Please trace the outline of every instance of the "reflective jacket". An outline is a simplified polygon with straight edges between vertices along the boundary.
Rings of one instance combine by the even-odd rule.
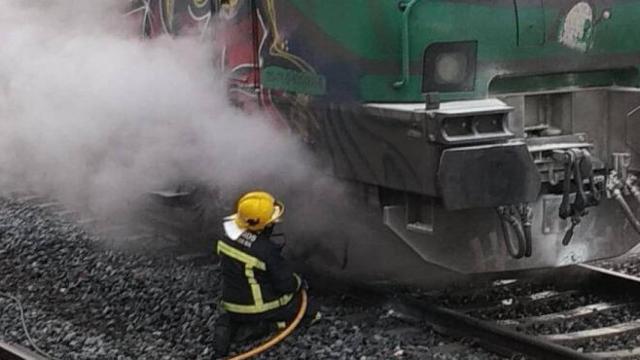
[[[223,277],[222,304],[223,308],[229,312],[243,314],[261,314],[288,304],[300,288],[301,280],[292,270],[289,264],[283,259],[280,248],[270,240],[272,228],[268,228],[260,233],[245,232],[236,241],[228,238],[218,241],[217,252],[220,257]]]

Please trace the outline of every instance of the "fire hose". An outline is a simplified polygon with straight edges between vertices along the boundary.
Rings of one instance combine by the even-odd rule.
[[[0,298],[5,298],[10,300],[15,303],[19,311],[21,324],[24,334],[28,342],[35,351],[45,359],[52,360],[58,360],[57,358],[51,355],[40,348],[36,343],[32,337],[27,326],[24,308],[22,302],[17,297],[7,293],[0,292]]]
[[[306,290],[302,289],[301,292],[301,303],[297,314],[293,321],[283,330],[278,334],[269,340],[255,348],[229,359],[230,360],[244,360],[258,355],[270,349],[282,341],[294,331],[302,320],[306,312],[308,303]],[[0,297],[12,300],[17,306],[20,312],[21,323],[26,337],[30,345],[41,355],[46,359],[58,360],[55,357],[49,354],[36,345],[29,332],[26,323],[24,311],[22,303],[19,299],[12,295],[0,292]]]
[[[294,331],[302,320],[307,310],[307,293],[303,288],[301,291],[301,303],[297,314],[293,321],[283,330],[271,339],[256,347],[246,352],[230,358],[229,360],[244,360],[258,355],[270,349],[282,341]]]

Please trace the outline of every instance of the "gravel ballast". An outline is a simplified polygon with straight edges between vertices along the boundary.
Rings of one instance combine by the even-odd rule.
[[[220,269],[216,263],[186,260],[165,253],[116,251],[105,249],[105,241],[80,227],[77,223],[29,201],[0,198],[0,294],[18,297],[24,305],[27,326],[38,346],[58,359],[212,359],[214,324],[219,315]],[[298,330],[280,345],[258,358],[263,359],[492,359],[500,358],[465,342],[437,335],[427,324],[414,320],[406,321],[384,299],[371,299],[361,293],[342,289],[324,289],[314,297],[322,306],[323,320],[311,327]],[[607,300],[598,296],[576,293],[567,297],[471,313],[486,320],[515,319],[570,309],[575,307]],[[533,293],[554,290],[553,284],[539,285],[522,282],[496,288],[488,292],[460,296],[453,292],[438,299],[442,305],[464,307],[477,303],[489,304]],[[604,312],[568,323],[551,324],[522,330],[527,333],[544,334],[581,330],[639,319],[636,308]],[[20,311],[13,300],[0,295],[0,340],[32,348],[26,338],[20,322]],[[622,337],[580,345],[582,351],[603,351],[636,345],[637,338]],[[597,265],[640,277],[640,257],[633,255],[617,261]],[[241,352],[257,344],[236,344],[233,352]]]
[[[19,298],[24,306],[27,326],[38,346],[58,359],[212,359],[214,322],[219,315],[220,272],[217,265],[185,263],[166,255],[160,256],[104,250],[100,240],[69,221],[27,202],[0,198],[0,292]],[[356,296],[329,294],[316,299],[322,304],[323,319],[312,327],[298,331],[279,346],[259,358],[266,359],[412,359],[435,358],[483,359],[487,355],[459,352],[452,356],[439,354],[438,350],[451,341],[436,334],[424,324],[400,321],[383,305],[363,302]],[[6,298],[0,298],[0,340],[30,347],[21,326],[19,312],[15,303]]]
[[[57,359],[212,359],[214,324],[219,315],[220,270],[217,264],[189,261],[160,252],[134,252],[107,250],[104,245],[109,243],[78,226],[77,222],[64,218],[47,208],[28,201],[0,198],[0,328],[0,340],[32,348],[23,332],[18,306],[9,297],[19,298],[24,307],[27,326],[38,346]],[[408,322],[384,298],[372,299],[358,292],[343,289],[324,289],[316,299],[322,306],[323,319],[312,327],[298,330],[280,345],[259,357],[263,359],[494,359],[499,357],[462,341],[437,335],[428,325],[414,319]],[[568,296],[515,306],[495,307],[490,311],[471,312],[478,317],[493,320],[540,315],[607,300],[598,296],[576,293]],[[554,289],[553,284],[539,285],[523,282],[494,288],[490,291],[461,296],[455,292],[438,299],[444,306],[465,307],[476,303],[489,304]],[[638,319],[636,308],[604,312],[568,323],[552,324],[525,329],[526,333],[545,334],[580,330]],[[595,341],[580,346],[582,351],[606,351],[637,345],[637,338],[632,336]],[[640,257],[633,255],[617,261],[597,264],[630,275],[640,276]],[[237,354],[257,344],[236,344],[233,349]]]

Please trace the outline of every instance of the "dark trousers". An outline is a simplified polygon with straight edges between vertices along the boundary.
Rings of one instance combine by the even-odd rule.
[[[241,314],[225,312],[218,318],[215,324],[215,332],[214,347],[217,357],[223,356],[227,355],[231,344],[234,340],[243,341],[253,341],[265,336],[277,330],[279,322],[283,322],[288,324],[293,321],[298,312],[301,302],[301,296],[299,292],[287,305],[264,313],[256,314]],[[312,302],[308,301],[305,319],[312,319],[317,312],[316,308],[311,306]]]

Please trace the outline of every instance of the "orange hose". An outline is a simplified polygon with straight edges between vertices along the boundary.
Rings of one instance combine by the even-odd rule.
[[[282,341],[295,330],[301,321],[305,314],[307,309],[307,296],[306,292],[303,288],[301,291],[301,298],[302,296],[300,307],[296,316],[289,326],[277,335],[272,338],[259,346],[239,355],[229,359],[230,360],[244,360],[258,355],[266,351],[276,345]]]

